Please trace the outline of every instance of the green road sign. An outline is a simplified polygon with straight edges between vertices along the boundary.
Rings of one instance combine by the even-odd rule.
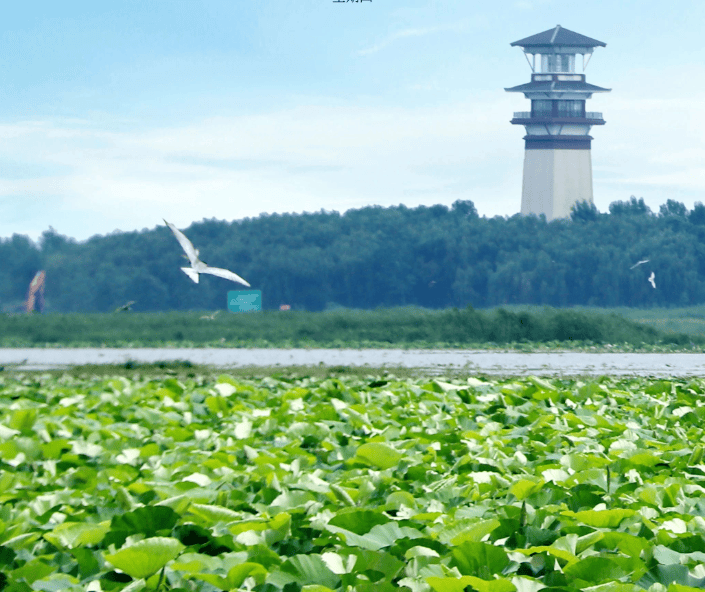
[[[236,291],[229,291],[227,297],[228,304],[227,307],[230,312],[240,312],[261,311],[262,307],[262,297],[261,290],[238,290]]]

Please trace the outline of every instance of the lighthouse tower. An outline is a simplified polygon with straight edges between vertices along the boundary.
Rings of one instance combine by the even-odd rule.
[[[576,54],[582,54],[582,71],[584,71],[595,47],[607,44],[558,26],[551,29],[512,43],[522,48],[532,70],[531,82],[510,88],[505,88],[506,92],[522,92],[531,102],[531,112],[515,112],[511,123],[526,126],[521,214],[545,214],[547,220],[569,217],[574,204],[583,201],[593,203],[590,127],[605,124],[601,113],[586,111],[585,102],[596,92],[607,92],[611,90],[586,83],[584,74],[576,72]]]

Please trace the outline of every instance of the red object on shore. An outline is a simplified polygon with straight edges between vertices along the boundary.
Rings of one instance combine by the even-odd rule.
[[[44,305],[44,293],[45,271],[43,270],[36,273],[30,284],[27,295],[27,298],[25,304],[25,309],[28,314],[35,310],[35,302],[36,304],[36,309],[40,312],[42,312]]]

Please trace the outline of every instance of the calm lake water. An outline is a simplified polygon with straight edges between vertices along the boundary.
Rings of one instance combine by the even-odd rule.
[[[705,354],[672,353],[668,354],[633,353],[511,353],[468,350],[443,350],[299,349],[197,349],[126,348],[42,349],[0,348],[0,366],[11,366],[26,370],[56,369],[85,364],[123,364],[129,361],[144,363],[187,360],[195,364],[203,364],[221,368],[257,366],[368,366],[372,368],[397,367],[416,368],[438,373],[445,369],[497,375],[596,375],[705,376]]]

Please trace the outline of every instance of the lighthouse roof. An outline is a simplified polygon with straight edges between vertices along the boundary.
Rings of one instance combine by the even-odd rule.
[[[532,81],[532,82],[505,89],[508,92],[559,92],[578,92],[582,93],[586,92],[590,93],[599,92],[609,92],[611,89],[601,87],[581,81]]]
[[[528,53],[554,53],[557,47],[574,50],[575,53],[591,53],[592,48],[599,46],[606,47],[605,43],[583,35],[557,25],[555,28],[551,29],[511,43],[510,45],[522,47]]]

